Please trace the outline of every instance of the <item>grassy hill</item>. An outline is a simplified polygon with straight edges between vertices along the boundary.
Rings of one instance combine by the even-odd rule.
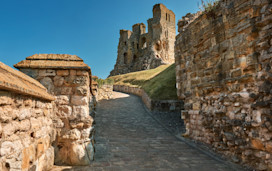
[[[112,79],[114,80],[114,84],[121,85],[127,85],[127,86],[143,88],[148,95],[154,100],[176,100],[177,98],[176,82],[175,73],[175,64],[171,64],[173,65],[163,65],[158,67],[154,69],[136,72],[120,75],[110,77],[107,79]]]

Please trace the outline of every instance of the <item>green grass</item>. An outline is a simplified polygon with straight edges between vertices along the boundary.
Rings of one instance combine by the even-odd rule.
[[[109,77],[109,78],[114,80],[114,84],[119,85],[126,85],[132,87],[134,87],[143,88],[150,98],[154,100],[176,100],[177,98],[176,82],[175,73],[175,64],[171,64],[173,65],[163,65],[158,67],[154,69],[136,72],[120,75]]]

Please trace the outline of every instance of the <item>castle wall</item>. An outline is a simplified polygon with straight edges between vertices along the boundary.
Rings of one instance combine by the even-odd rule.
[[[256,168],[258,170],[267,170],[272,169],[272,103],[272,72],[271,68],[272,58],[272,52],[271,48],[272,44],[272,17],[271,12],[272,6],[271,1],[267,0],[260,1],[248,0],[222,0],[215,9],[198,17],[188,15],[179,22],[179,33],[176,38],[175,49],[176,75],[178,93],[178,97],[185,100],[185,110],[181,113],[186,125],[186,135],[194,139],[210,144],[216,150],[230,157],[236,162],[240,162]],[[190,18],[196,20],[190,22]]]
[[[125,30],[120,30],[120,37],[118,47],[118,53],[116,63],[114,67],[113,72],[112,70],[110,76],[131,72],[155,68],[163,64],[169,64],[174,62],[174,45],[176,33],[175,24],[175,15],[172,11],[167,9],[163,4],[158,4],[153,7],[153,18],[148,20],[148,33],[146,33],[146,26],[142,23],[140,23],[133,25],[133,31]]]
[[[41,55],[34,55],[15,65],[21,71],[37,80],[46,87],[49,93],[55,96],[56,114],[57,119],[56,124],[57,135],[53,145],[54,145],[55,155],[55,164],[60,165],[89,165],[94,158],[94,127],[93,123],[94,119],[95,100],[91,94],[90,90],[91,88],[91,80],[90,69],[87,65],[83,63],[83,60],[77,57],[74,60],[71,55],[59,55],[53,54],[51,55],[43,54]],[[55,66],[49,65],[47,67],[45,63],[50,63],[53,59]]]
[[[56,132],[53,121],[56,118],[54,106],[53,97],[46,92],[46,89],[35,80],[7,66],[0,62],[0,171],[6,171],[10,170],[19,171],[36,170],[40,171],[44,170],[48,170],[54,165],[54,154],[53,141],[55,141],[56,136]]]

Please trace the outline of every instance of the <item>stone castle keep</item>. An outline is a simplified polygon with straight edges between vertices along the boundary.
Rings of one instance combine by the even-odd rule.
[[[175,15],[172,11],[168,9],[162,4],[158,4],[153,7],[153,18],[148,20],[148,33],[146,33],[146,27],[144,23],[140,23],[133,25],[133,31],[125,30],[120,30],[120,36],[118,48],[118,54],[115,66],[114,67],[110,74],[111,76],[116,75],[137,71],[155,68],[163,64],[167,64],[174,63],[174,45],[176,33],[175,20]]]

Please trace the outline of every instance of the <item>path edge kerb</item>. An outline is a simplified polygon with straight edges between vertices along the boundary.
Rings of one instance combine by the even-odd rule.
[[[225,158],[219,154],[211,150],[208,150],[206,146],[202,143],[201,144],[193,141],[189,139],[187,139],[181,136],[181,133],[179,133],[175,135],[171,133],[171,130],[164,125],[163,125],[161,121],[154,117],[150,110],[144,105],[143,101],[140,102],[143,103],[144,108],[150,117],[152,118],[160,125],[170,134],[180,141],[181,141],[193,148],[208,156],[217,161],[220,162],[229,167],[234,171],[249,170],[250,170],[232,162],[229,159]]]
[[[200,144],[189,139],[182,137],[180,133],[176,135],[172,134],[172,132],[165,126],[156,118],[155,118],[151,112],[152,111],[150,108],[150,102],[151,100],[146,93],[142,89],[135,87],[130,87],[130,91],[129,92],[129,87],[127,86],[114,85],[113,88],[114,91],[125,93],[137,96],[141,98],[141,102],[143,105],[145,110],[149,116],[157,122],[157,124],[161,125],[168,133],[172,135],[178,140],[183,142],[193,148],[208,156],[217,161],[222,163],[227,166],[230,167],[231,170],[235,171],[248,170],[243,167],[232,162],[229,159],[225,158],[224,158],[220,155],[219,154],[207,149],[207,146],[203,145],[205,144]]]
[[[144,104],[149,110],[154,111],[152,110],[167,112],[176,111],[180,112],[181,109],[183,109],[183,102],[180,100],[155,100],[151,99],[147,93],[141,88],[128,86],[126,85],[118,85],[116,84],[112,86],[114,91],[126,93],[135,95],[140,96]]]

